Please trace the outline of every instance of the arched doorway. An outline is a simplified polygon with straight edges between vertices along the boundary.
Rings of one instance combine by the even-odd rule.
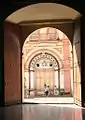
[[[53,93],[53,89],[55,85],[60,92],[60,73],[59,69],[60,70],[58,61],[51,55],[47,53],[42,53],[33,58],[30,64],[29,69],[30,72],[29,73],[30,76],[28,77],[30,78],[29,81],[29,95],[32,96],[30,95],[35,96],[44,96],[44,84],[49,85],[50,89],[50,93],[49,96],[53,96],[54,95]]]
[[[65,82],[69,79],[69,75],[67,76],[65,75],[69,72],[68,71],[67,69],[62,69],[62,67],[66,67],[68,65],[64,65],[62,59],[62,54],[59,54],[63,51],[60,48],[55,52],[54,48],[50,48],[48,47],[44,50],[46,51],[52,55],[58,58],[55,59],[58,60],[60,66],[61,63],[61,65],[60,69],[64,70],[64,75],[63,75],[63,71],[61,71],[62,75],[60,75],[61,78],[59,79],[64,78],[65,83],[64,84],[66,93],[67,91],[68,93],[68,89],[71,90],[72,96],[73,96],[75,100],[73,101],[76,101],[77,100],[80,104],[81,98],[81,86],[80,69],[81,65],[80,64],[80,56],[78,50],[80,51],[80,47],[79,49],[80,44],[80,40],[81,39],[77,36],[80,35],[80,32],[75,30],[79,30],[75,28],[74,33],[72,31],[72,39],[70,39],[70,35],[69,32],[70,26],[68,30],[66,25],[66,27],[62,26],[62,27],[58,25],[65,23],[63,22],[67,22],[69,23],[73,22],[73,25],[75,20],[75,19],[80,17],[80,13],[79,13],[71,8],[59,4],[51,3],[39,3],[41,4],[31,5],[33,6],[28,6],[19,10],[15,12],[6,19],[6,21],[12,22],[15,24],[19,25],[18,28],[20,25],[19,31],[20,35],[17,34],[20,39],[19,38],[21,51],[25,39],[26,39],[29,34],[33,32],[33,30],[39,29],[41,27],[45,27],[49,26],[57,28],[61,30],[68,35],[68,36],[71,41],[72,45],[72,51],[70,51],[71,58],[74,58],[69,60],[74,61],[70,63],[74,65],[72,67],[71,65],[71,83]],[[24,68],[26,67],[23,63],[27,61],[26,60],[28,61],[27,66],[30,64],[28,64],[33,57],[39,53],[39,51],[41,50],[36,48],[36,53],[34,54],[35,49],[34,51],[33,49],[28,56],[25,55],[31,50],[26,50],[22,57],[23,58],[22,62],[22,80],[22,84],[25,84],[24,83],[24,70],[26,71],[28,69],[23,69]],[[28,48],[32,48],[32,50],[36,44],[30,44],[29,44]],[[22,99],[24,99],[24,88],[22,85]],[[10,100],[12,96],[15,99],[14,95],[12,95],[11,96],[10,91],[7,96],[9,95],[9,98]],[[19,80],[17,87],[18,90],[18,85],[20,85],[21,83],[20,77],[18,80]],[[36,17],[35,18],[32,14],[35,10]],[[6,83],[8,79],[8,85],[10,80],[6,77],[5,80]],[[49,44],[53,46],[53,47],[56,46],[56,42],[52,44]],[[24,13],[27,13],[28,16],[23,17]],[[65,57],[64,61],[66,61],[66,63],[69,63],[67,59]],[[45,15],[45,13],[46,12],[42,11],[46,9],[49,9],[48,10]],[[28,24],[30,24],[29,26],[30,26],[28,31],[27,29]],[[38,38],[40,36],[37,36],[35,40],[35,43]],[[38,47],[42,45],[40,44],[39,45],[39,40],[37,45]],[[15,32],[13,27],[13,29],[11,29],[13,33]],[[64,41],[64,43],[67,38],[66,36],[63,37],[66,37],[63,41]],[[68,44],[66,43],[64,45],[64,50],[65,50],[65,46]],[[47,38],[49,38],[51,37],[47,34]],[[72,86],[70,87],[68,87],[68,84]],[[33,37],[35,36],[32,36],[32,40],[33,42]],[[30,75],[26,73],[26,75],[25,76]],[[42,40],[43,38],[45,36],[42,36]],[[45,43],[44,45],[49,45]],[[14,94],[16,94],[15,91],[14,92],[13,90]],[[60,12],[60,8],[62,9]],[[20,66],[21,64],[17,64]],[[9,86],[11,87],[11,83]],[[47,18],[48,20],[44,19]],[[55,21],[56,21],[58,22],[55,23]],[[28,10],[29,12],[29,13],[27,12]],[[23,21],[26,20],[26,22]],[[30,23],[32,21],[31,25]],[[32,25],[35,24],[35,26]],[[24,29],[25,27],[26,31]],[[66,50],[67,52],[68,50],[68,49]],[[67,55],[63,56],[66,57],[66,56]],[[76,63],[75,66],[74,63],[75,63]],[[29,77],[30,76],[26,77],[29,78]],[[31,10],[31,15],[30,13]],[[56,13],[57,10],[57,15]],[[78,28],[80,29],[79,26]],[[60,44],[60,39],[59,42]],[[10,46],[10,41],[9,44]],[[5,68],[6,70],[6,65]],[[5,91],[6,93],[6,88]],[[18,98],[21,99],[20,97]],[[44,7],[45,9],[43,9]],[[65,11],[65,15],[64,13]],[[73,30],[72,28],[71,30]],[[76,38],[78,37],[78,39]],[[76,49],[77,47],[77,51]],[[76,59],[74,60],[72,59]],[[6,72],[8,72],[7,70]],[[79,78],[78,76],[79,74]],[[20,91],[19,94],[20,95]],[[78,102],[74,102],[76,103]],[[36,8],[38,9],[35,9]],[[42,13],[44,14],[41,14]],[[43,21],[45,22],[42,22]],[[56,27],[55,25],[56,24]],[[58,39],[57,40],[58,42]],[[73,54],[73,57],[72,56]],[[5,75],[6,76],[6,73]],[[9,75],[10,77],[10,74]]]
[[[35,31],[31,34],[28,37],[25,42],[23,46],[23,50],[22,67],[23,83],[22,87],[24,87],[23,94],[23,100],[26,99],[26,100],[30,98],[41,97],[45,96],[44,93],[44,84],[46,84],[49,86],[50,90],[49,98],[50,97],[62,97],[62,96],[66,97],[70,97],[72,98],[74,93],[72,92],[74,91],[73,88],[73,60],[72,55],[73,57],[72,50],[72,46],[69,39],[68,38],[64,33],[59,30],[55,28],[49,27],[44,27],[46,28],[41,28]],[[54,86],[56,86],[56,90],[58,93],[56,96],[54,93]]]

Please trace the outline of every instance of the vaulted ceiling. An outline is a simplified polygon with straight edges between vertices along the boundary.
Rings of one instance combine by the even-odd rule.
[[[9,16],[7,17],[6,21],[9,21],[15,23],[19,23],[23,21],[27,21],[40,20],[51,20],[49,19],[53,20],[52,19],[56,20],[60,19],[58,20],[63,19],[70,19],[74,20],[79,17],[81,16],[80,13],[75,10],[71,8],[60,4],[52,3],[38,3],[40,4],[35,4],[27,6],[16,11]]]

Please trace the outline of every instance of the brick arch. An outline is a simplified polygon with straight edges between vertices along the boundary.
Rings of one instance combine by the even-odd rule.
[[[58,61],[59,63],[60,68],[62,68],[63,64],[62,60],[58,52],[56,51],[55,53],[55,50],[51,49],[45,49],[45,53],[46,52],[53,55]],[[42,53],[43,49],[39,49],[32,51],[33,52],[29,55],[31,56],[28,56],[25,62],[25,66],[29,66],[29,64],[32,58],[38,54]]]

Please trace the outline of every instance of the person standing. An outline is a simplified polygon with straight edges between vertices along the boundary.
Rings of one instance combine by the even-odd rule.
[[[44,88],[44,92],[47,97],[49,94],[49,84],[48,87],[45,83]]]

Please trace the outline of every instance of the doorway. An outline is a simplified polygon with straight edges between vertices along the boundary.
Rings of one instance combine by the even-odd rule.
[[[48,97],[49,101],[51,96],[53,100],[54,98],[55,97],[58,101],[58,98],[67,99],[68,96],[67,104],[70,100],[71,103],[74,103],[74,98],[73,100],[74,93],[73,76],[74,68],[73,63],[73,59],[72,46],[69,39],[68,38],[64,33],[59,30],[55,28],[49,27],[44,27],[46,28],[41,28],[35,31],[30,35],[28,37],[23,47],[23,56],[24,56],[22,60],[23,68],[22,67],[23,71],[22,75],[26,81],[23,81],[25,85],[25,87],[23,93],[24,99],[25,101],[29,101],[29,99],[39,98],[46,97],[44,91],[44,87],[45,83],[48,87],[49,85],[49,93]],[[56,93],[55,95],[54,90],[56,86]],[[29,52],[26,54],[27,49]],[[29,47],[28,49],[28,46],[32,46],[31,48]],[[63,104],[63,101],[62,102]]]
[[[5,102],[16,101],[21,100],[21,93],[22,95],[22,102],[28,101],[29,97],[29,93],[30,69],[29,65],[32,59],[37,55],[43,53],[43,50],[47,53],[54,56],[58,62],[59,64],[59,74],[58,76],[60,81],[60,85],[59,86],[61,91],[67,94],[70,92],[73,99],[73,103],[75,103],[79,105],[81,105],[81,72],[80,47],[80,26],[77,24],[76,26],[76,18],[80,18],[80,13],[79,13],[71,8],[68,7],[63,5],[52,3],[39,3],[41,4],[32,5],[26,7],[15,12],[9,16],[8,17],[5,21],[6,22],[8,21],[6,28],[5,35],[9,33],[6,31],[10,31],[8,37],[5,37],[4,42],[5,45],[4,50],[4,58],[5,84]],[[21,63],[20,58],[22,58],[22,74],[21,71]],[[39,70],[37,69],[33,69],[32,72],[33,70],[35,73]],[[15,39],[19,44],[20,45],[14,43]],[[15,58],[14,55],[16,56],[17,54],[16,61],[12,58]],[[47,71],[47,68],[43,68],[42,70]],[[17,96],[14,87],[15,85],[17,92]],[[27,10],[27,16],[22,17],[24,16]],[[31,14],[35,12],[35,17]],[[54,71],[54,69],[50,69],[51,72],[53,75],[52,70]],[[43,10],[48,9],[46,13]],[[65,54],[62,54],[63,51],[66,51]],[[59,31],[63,31],[64,34],[60,34],[62,33]],[[9,47],[11,52],[9,55]],[[21,84],[21,77],[22,79],[22,87]],[[73,24],[74,28],[72,30],[72,26]],[[34,30],[34,34],[30,34],[33,32]],[[22,51],[22,55],[20,51],[20,49]],[[9,70],[10,72],[11,70],[11,76],[10,74]],[[14,72],[15,76],[13,78]],[[57,75],[58,71],[56,71]],[[46,72],[47,76],[48,72]],[[43,28],[44,26],[44,29],[40,29]],[[49,79],[48,76],[47,79]],[[61,7],[61,12],[60,10]],[[42,15],[41,13],[42,10]],[[57,15],[56,13],[57,10]],[[54,29],[51,28],[56,28]],[[74,32],[71,31],[73,30]],[[11,35],[12,37],[9,36]],[[8,38],[10,37],[11,39]],[[11,49],[12,46],[12,51]],[[16,85],[17,82],[17,87]],[[11,91],[9,90],[12,89]],[[32,103],[32,98],[31,101]]]

